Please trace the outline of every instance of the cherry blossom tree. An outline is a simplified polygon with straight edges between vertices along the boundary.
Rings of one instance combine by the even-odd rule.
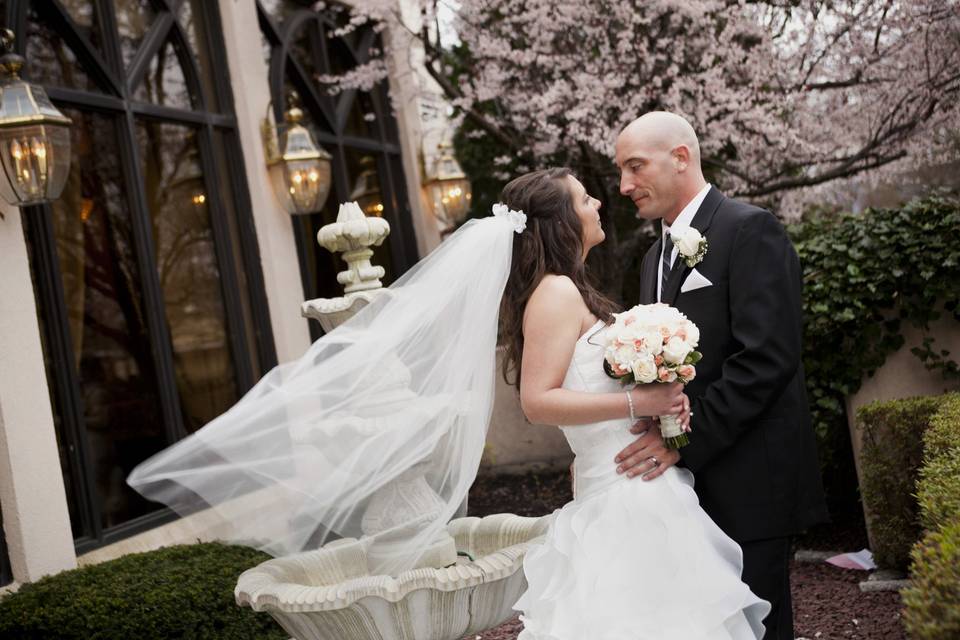
[[[616,132],[629,120],[650,109],[671,109],[686,115],[701,134],[705,157],[731,191],[747,197],[757,197],[845,178],[907,157],[920,162],[938,153],[956,129],[960,83],[960,4],[955,0],[739,0],[466,0],[453,7],[456,31],[462,44],[459,54],[439,45],[435,24],[438,0],[420,0],[423,23],[415,27],[400,19],[395,0],[367,0],[354,9],[353,26],[372,19],[397,29],[414,30],[426,50],[426,68],[461,112],[512,154],[532,158],[596,154],[596,160],[610,160]],[[375,62],[368,68],[354,70],[348,79],[353,85],[366,84],[385,67]],[[470,71],[451,79],[451,56],[467,56]],[[480,109],[485,103],[495,103],[495,109]]]
[[[424,53],[419,60],[462,117],[462,134],[496,152],[472,168],[500,179],[537,166],[563,164],[576,168],[589,188],[618,216],[617,173],[612,161],[615,136],[628,121],[647,111],[666,108],[688,117],[700,135],[708,178],[733,195],[767,204],[783,214],[795,213],[803,202],[844,181],[956,157],[960,99],[960,0],[459,0],[419,0],[418,24],[397,12],[397,0],[367,0],[354,9],[346,30],[370,20],[415,39]],[[641,231],[624,232],[607,256],[610,266],[623,264],[624,256],[636,251]],[[459,45],[441,43],[437,9],[451,11]],[[335,81],[355,86],[375,80],[385,69],[371,65]],[[622,222],[611,229],[636,228]]]

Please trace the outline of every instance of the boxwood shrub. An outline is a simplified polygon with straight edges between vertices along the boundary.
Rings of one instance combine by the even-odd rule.
[[[269,615],[242,608],[235,603],[233,593],[239,574],[269,557],[251,548],[214,543],[168,547],[144,553],[132,554],[107,562],[60,573],[22,586],[17,592],[0,599],[0,638],[7,640],[32,639],[139,640],[176,638],[222,640],[285,640],[289,637]]]
[[[924,434],[944,397],[922,397],[871,403],[859,409],[857,417],[862,433],[861,470],[861,490],[871,534],[874,558],[879,566],[906,571],[910,561],[910,550],[922,534],[917,500],[915,496],[918,474],[923,458]]]
[[[918,484],[918,497],[921,521],[927,533],[912,551],[911,586],[902,592],[905,607],[904,622],[911,637],[920,640],[960,638],[960,394],[952,394],[946,397],[924,437],[924,461]]]
[[[960,638],[960,518],[952,523],[938,530],[928,532],[912,551],[911,586],[901,592],[905,608],[903,620],[910,637],[916,640],[940,640]]]

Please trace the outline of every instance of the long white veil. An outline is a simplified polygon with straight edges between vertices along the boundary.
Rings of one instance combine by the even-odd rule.
[[[312,549],[337,538],[355,538],[368,547],[376,542],[376,572],[391,574],[426,564],[425,556],[435,552],[447,524],[465,499],[479,467],[493,402],[498,312],[509,272],[514,232],[523,228],[523,213],[498,211],[494,217],[470,221],[359,313],[316,342],[298,360],[275,367],[233,407],[195,433],[137,466],[127,482],[145,497],[176,509],[197,535],[250,544],[276,556]]]

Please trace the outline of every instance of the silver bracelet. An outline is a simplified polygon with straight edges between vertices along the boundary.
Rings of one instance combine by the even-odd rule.
[[[630,391],[627,391],[626,394],[628,402],[629,416],[632,422],[636,422],[637,420],[635,413],[633,400]]]

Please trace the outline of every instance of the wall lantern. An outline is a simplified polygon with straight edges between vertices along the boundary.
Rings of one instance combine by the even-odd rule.
[[[63,115],[51,102],[42,87],[26,82],[19,77],[25,59],[14,52],[14,33],[7,28],[0,32],[0,42],[7,51],[0,59],[0,168],[3,174],[0,178],[0,196],[9,203],[16,206],[34,205],[54,200],[60,196],[68,176],[71,161],[70,146],[70,119]]]
[[[273,189],[286,211],[294,215],[314,213],[322,209],[330,192],[331,182],[331,156],[316,144],[310,132],[300,123],[304,113],[297,107],[290,108],[286,113],[280,136],[270,121],[268,104],[268,116],[263,120],[262,129],[267,156],[268,171]]]
[[[435,217],[438,221],[441,235],[445,236],[455,230],[458,223],[463,220],[470,208],[472,193],[469,181],[454,158],[450,144],[438,144],[439,157],[434,164],[434,170],[424,185]]]
[[[383,217],[384,207],[381,195],[379,181],[376,170],[376,161],[374,157],[369,155],[362,157],[360,163],[360,171],[350,195],[351,200],[355,201],[366,216]]]

